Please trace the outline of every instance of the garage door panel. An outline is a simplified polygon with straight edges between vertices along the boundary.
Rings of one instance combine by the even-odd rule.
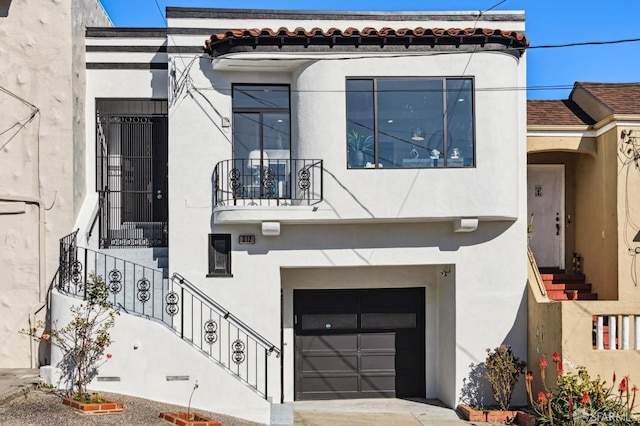
[[[357,314],[306,314],[301,316],[301,325],[303,330],[325,330],[329,329],[333,330],[346,329],[357,329]]]
[[[367,375],[363,375],[361,379],[361,392],[376,392],[395,393],[395,375],[385,376]]]
[[[389,354],[385,355],[363,355],[361,359],[361,370],[365,371],[368,370],[387,370],[393,372],[395,371],[395,363],[396,359],[395,354]]]
[[[360,349],[363,350],[371,349],[380,350],[388,350],[395,351],[396,344],[396,340],[395,333],[372,333],[368,334],[360,334]]]
[[[415,313],[361,313],[361,325],[363,329],[400,329],[407,328],[411,329],[416,327],[417,322]]]
[[[346,335],[311,336],[299,336],[297,343],[297,349],[304,352],[311,351],[346,351],[350,350],[357,351],[358,346],[357,335],[351,334]]]
[[[350,376],[334,376],[312,377],[308,377],[304,379],[302,392],[306,393],[321,392],[351,392],[355,393],[358,392],[358,383],[359,379],[357,375]]]
[[[317,372],[322,372],[326,373],[335,372],[358,372],[358,357],[356,353],[350,356],[344,355],[327,354],[325,355],[305,355],[302,359],[302,373]]]

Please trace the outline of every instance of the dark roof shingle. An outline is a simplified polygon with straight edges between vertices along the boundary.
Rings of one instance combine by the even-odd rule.
[[[574,91],[580,87],[588,92],[606,106],[613,114],[640,114],[640,83],[603,83],[581,82],[575,82]]]
[[[588,115],[574,102],[570,100],[529,100],[527,103],[527,125],[591,125],[596,122]]]

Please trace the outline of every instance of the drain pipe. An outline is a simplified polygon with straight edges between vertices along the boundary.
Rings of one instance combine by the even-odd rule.
[[[32,312],[37,308],[33,316],[35,322],[35,315],[47,304],[45,299],[46,289],[45,279],[46,273],[46,255],[45,232],[45,209],[41,200],[37,198],[11,195],[0,195],[0,202],[24,203],[34,205],[38,207],[39,215],[38,240],[39,250],[39,289],[38,304],[30,308],[29,315],[29,325],[32,326],[31,321]],[[35,368],[36,364],[33,341],[30,346],[31,352],[31,368]],[[23,213],[24,211],[13,210],[15,211],[10,210],[6,213]]]

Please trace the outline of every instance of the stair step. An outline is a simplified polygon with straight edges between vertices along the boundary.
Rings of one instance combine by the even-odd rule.
[[[570,300],[566,294],[564,290],[548,290],[547,293],[548,296],[551,300],[560,301]],[[577,300],[597,300],[597,293],[583,292],[578,291],[577,296]]]
[[[544,284],[547,291],[558,291],[573,290],[577,290],[580,292],[591,292],[592,285],[588,283],[545,283]]]
[[[585,274],[569,274],[563,273],[561,274],[541,274],[541,278],[543,281],[562,282],[585,282]]]

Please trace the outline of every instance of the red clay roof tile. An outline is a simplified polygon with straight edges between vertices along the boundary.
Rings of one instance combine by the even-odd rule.
[[[288,37],[293,38],[308,38],[316,37],[333,38],[337,37],[348,39],[353,37],[364,38],[370,37],[395,38],[429,37],[442,38],[455,38],[468,37],[467,41],[459,40],[465,44],[482,44],[487,43],[486,37],[490,37],[505,45],[521,49],[528,47],[529,42],[524,35],[515,31],[506,31],[498,29],[480,28],[451,28],[447,29],[441,28],[426,28],[422,27],[393,29],[388,27],[379,28],[367,27],[360,30],[352,27],[342,30],[335,28],[331,28],[325,31],[317,27],[307,30],[301,27],[290,30],[284,26],[275,30],[271,28],[236,29],[213,34],[205,43],[206,50],[211,51],[214,45],[235,39]]]

